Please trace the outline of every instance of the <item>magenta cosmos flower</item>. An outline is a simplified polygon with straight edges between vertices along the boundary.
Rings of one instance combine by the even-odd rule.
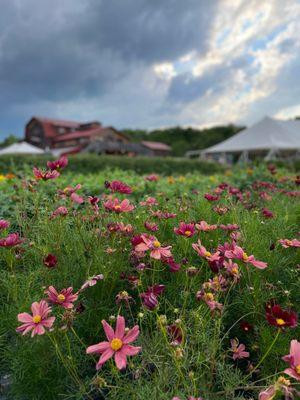
[[[47,167],[51,170],[59,170],[63,169],[68,165],[68,161],[67,157],[63,156],[58,159],[59,160],[52,161],[48,161],[47,163]]]
[[[98,281],[103,280],[104,278],[103,274],[98,274],[100,275],[96,275],[86,280],[81,287],[79,291],[80,292],[88,288],[96,285]]]
[[[9,227],[10,225],[11,224],[7,221],[2,219],[0,221],[0,230],[3,230]]]
[[[190,223],[180,222],[179,227],[174,228],[174,232],[178,235],[184,236],[190,238],[188,237],[192,237],[195,233],[195,225],[192,223]]]
[[[104,205],[105,209],[109,211],[112,211],[118,213],[125,212],[129,212],[133,210],[135,208],[134,205],[131,205],[129,200],[127,199],[122,200],[121,203],[116,197],[115,199],[111,199],[105,202]]]
[[[105,183],[105,187],[109,189],[113,192],[117,192],[123,194],[131,194],[132,192],[132,188],[123,182],[118,180],[115,180],[111,182],[106,181]]]
[[[254,259],[256,258],[252,255],[248,256],[248,255],[241,247],[234,245],[233,250],[229,250],[225,251],[225,257],[226,257],[230,259],[238,259],[246,263],[252,264],[254,266],[260,269],[264,269],[267,267],[267,263]]]
[[[125,320],[123,316],[118,316],[117,319],[115,332],[113,329],[105,320],[102,320],[102,324],[107,338],[107,340],[94,345],[90,346],[85,350],[87,354],[95,353],[98,354],[102,354],[96,366],[97,370],[101,368],[103,364],[113,356],[117,367],[120,370],[126,368],[127,362],[127,356],[132,356],[137,355],[140,351],[142,347],[136,347],[129,344],[133,342],[138,338],[139,334],[139,328],[137,324],[125,334]]]
[[[135,246],[135,251],[138,253],[142,253],[147,251],[150,250],[150,257],[160,260],[161,258],[166,259],[172,257],[171,250],[170,252],[171,246],[162,247],[160,242],[159,242],[155,236],[150,236],[143,234],[140,237],[140,243]]]
[[[18,233],[10,233],[6,238],[0,239],[0,247],[12,247],[20,244],[24,242],[24,239],[20,238]]]
[[[285,362],[289,363],[289,368],[285,369],[284,372],[288,375],[294,378],[298,381],[300,381],[300,343],[296,340],[292,340],[290,344],[290,353],[282,358]]]
[[[48,295],[48,299],[51,303],[60,305],[64,308],[69,309],[74,307],[73,303],[77,300],[78,296],[78,294],[77,293],[73,294],[73,288],[71,287],[63,289],[59,292],[52,286],[48,286],[50,287],[44,293]]]
[[[35,167],[34,166],[33,171],[34,175],[37,180],[47,180],[54,179],[60,176],[60,174],[58,171],[54,170],[49,170],[43,171]]]
[[[18,314],[18,321],[24,323],[15,330],[24,335],[31,331],[31,338],[36,334],[41,335],[45,333],[45,328],[50,329],[55,321],[55,317],[47,317],[51,312],[51,306],[50,308],[45,300],[41,300],[40,302],[36,302],[32,303],[31,307],[32,315],[28,313],[22,313]]]

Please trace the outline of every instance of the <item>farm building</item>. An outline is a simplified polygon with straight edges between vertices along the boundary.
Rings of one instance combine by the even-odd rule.
[[[26,124],[25,131],[25,141],[37,147],[51,151],[56,156],[64,154],[72,154],[82,152],[91,152],[99,154],[125,154],[133,156],[137,155],[154,156],[164,156],[170,154],[171,148],[167,145],[163,143],[146,141],[139,143],[133,143],[128,136],[112,127],[103,127],[101,123],[96,121],[85,123],[36,117],[34,117]]]

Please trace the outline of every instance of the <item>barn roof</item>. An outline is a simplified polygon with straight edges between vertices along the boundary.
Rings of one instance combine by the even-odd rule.
[[[171,147],[168,145],[164,143],[151,141],[143,141],[140,143],[146,147],[152,150],[170,151],[171,151]]]

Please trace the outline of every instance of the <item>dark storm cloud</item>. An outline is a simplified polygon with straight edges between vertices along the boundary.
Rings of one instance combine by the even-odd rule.
[[[0,38],[0,83],[2,96],[11,101],[22,101],[26,98],[54,100],[59,100],[81,95],[90,96],[99,96],[134,68],[134,63],[143,63],[147,64],[164,60],[169,60],[197,47],[204,48],[206,36],[209,28],[207,11],[212,8],[213,1],[207,6],[207,2],[196,0],[175,1],[111,0],[104,1],[94,0],[80,2],[64,1],[31,1],[19,2],[10,0],[1,17],[3,34]]]

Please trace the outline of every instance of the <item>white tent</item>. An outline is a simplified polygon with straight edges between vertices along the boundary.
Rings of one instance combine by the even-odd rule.
[[[20,143],[15,143],[7,147],[0,150],[0,156],[9,154],[13,155],[18,154],[33,154],[31,155],[40,154],[44,154],[44,150],[41,149],[26,142],[18,142]]]
[[[240,132],[226,140],[218,144],[201,151],[191,151],[187,153],[187,156],[199,155],[203,157],[211,156],[215,159],[214,154],[220,158],[225,159],[227,154],[240,154],[245,161],[246,161],[251,154],[261,154],[267,159],[275,158],[278,155],[288,154],[288,155],[300,153],[300,120],[288,120],[286,121],[274,119],[269,117],[266,117],[252,126]]]

